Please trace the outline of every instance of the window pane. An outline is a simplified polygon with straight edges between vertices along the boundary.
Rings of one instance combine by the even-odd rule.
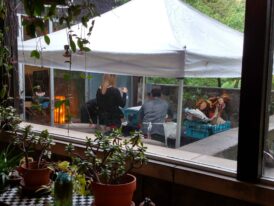
[[[25,111],[24,116],[26,121],[34,123],[46,125],[50,125],[50,95],[49,68],[43,68],[31,66],[25,66],[24,74],[25,84],[25,88],[24,92],[25,96],[24,98],[25,100],[24,109]]]
[[[264,151],[264,156],[263,154],[264,159],[263,174],[265,177],[273,179],[274,177],[274,126],[274,103],[273,82],[273,78],[272,76],[271,92],[270,96],[269,109],[269,119],[268,132],[265,140]]]
[[[141,130],[144,135],[143,141],[149,145],[149,152],[158,156],[179,161],[185,161],[218,169],[235,172],[237,151],[239,104],[241,73],[242,36],[244,9],[244,1],[235,0],[225,1],[194,1],[188,0],[186,1],[208,15],[212,15],[228,27],[205,16],[188,6],[182,5],[180,1],[176,1],[178,5],[173,4],[166,1],[169,16],[159,28],[169,24],[164,30],[166,35],[153,35],[154,30],[141,33],[135,41],[135,47],[123,47],[127,39],[126,37],[120,44],[121,48],[127,48],[132,53],[123,60],[119,59],[119,51],[113,61],[107,56],[99,57],[98,64],[103,62],[106,67],[126,63],[115,70],[105,70],[122,74],[118,69],[138,66],[149,71],[151,66],[157,72],[145,78],[136,76],[117,75],[116,85],[112,85],[119,89],[126,87],[128,91],[125,105],[121,105],[120,110],[110,114],[106,114],[99,108],[100,114],[96,117],[96,109],[93,105],[98,89],[102,83],[103,74],[91,72],[93,68],[87,68],[91,73],[75,71],[65,71],[58,68],[48,68],[39,70],[39,74],[30,67],[26,67],[24,71],[30,75],[25,77],[26,95],[26,120],[33,122],[85,133],[94,134],[96,129],[102,129],[101,125],[102,116],[107,116],[104,121],[109,121],[113,115],[121,115],[116,119],[121,126],[124,137],[129,138],[130,132],[134,130]],[[172,50],[172,56],[182,52],[185,58],[175,58],[178,60],[176,69],[184,69],[184,75],[180,74],[179,79],[168,78],[167,68],[174,66],[174,59],[163,60],[152,56],[167,50]],[[141,45],[146,49],[146,39],[151,37],[151,47],[160,49],[140,60],[132,54],[140,52]],[[34,117],[33,113],[27,115],[27,106],[33,110],[33,104],[38,104],[39,116]],[[79,57],[78,63],[82,61],[92,64],[86,56],[79,53],[72,57]],[[111,96],[110,101],[102,100],[107,109],[114,100]],[[154,68],[158,61],[164,64],[163,68]],[[117,41],[100,42],[104,42],[103,48],[107,50],[107,45]],[[27,83],[29,77],[38,83],[31,82]],[[163,76],[162,71],[167,73],[165,78],[156,76]],[[121,31],[120,35],[112,34],[117,38],[125,32]],[[155,89],[159,89],[161,95],[155,93]],[[170,37],[170,42],[165,42],[166,37]],[[53,22],[54,30],[59,29]],[[150,60],[154,60],[153,64],[147,64]],[[43,87],[35,88],[43,82]],[[145,72],[134,75],[142,75],[147,73]],[[63,135],[74,135],[69,132]],[[108,126],[113,126],[113,121]],[[143,32],[140,28],[137,32]],[[143,68],[142,65],[150,65]],[[98,43],[94,41],[94,46]],[[188,16],[184,16],[187,12]],[[123,29],[122,25],[119,29]]]

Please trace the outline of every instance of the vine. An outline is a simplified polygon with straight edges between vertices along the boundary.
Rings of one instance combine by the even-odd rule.
[[[43,34],[45,42],[48,46],[51,42],[50,38],[47,34],[46,27],[47,21],[57,20],[60,25],[65,25],[69,29],[68,34],[69,44],[69,48],[72,52],[76,52],[78,47],[80,51],[85,52],[91,51],[86,45],[90,43],[87,39],[76,35],[71,28],[72,25],[79,20],[80,20],[83,26],[87,28],[88,32],[87,33],[88,37],[90,35],[94,25],[94,21],[88,26],[88,21],[92,18],[98,15],[96,11],[95,6],[90,0],[86,0],[79,4],[74,3],[73,0],[61,0],[57,1],[49,0],[20,0],[24,2],[23,3],[25,11],[27,16],[23,18],[22,24],[26,31],[27,35],[33,38],[38,38],[39,34]],[[42,50],[35,49],[31,53],[31,57],[38,59],[40,58]],[[62,12],[57,12],[62,5]]]
[[[15,62],[9,47],[11,47],[11,45],[7,45],[7,40],[5,36],[5,35],[9,30],[7,26],[6,27],[7,11],[8,9],[5,1],[4,0],[0,0],[0,63],[1,79],[0,100],[0,104],[2,105],[7,104],[7,100],[13,99],[12,98],[10,94],[11,86],[11,77]]]

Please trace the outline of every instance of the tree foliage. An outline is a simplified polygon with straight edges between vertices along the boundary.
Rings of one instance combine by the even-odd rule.
[[[209,16],[216,19],[221,22],[231,27],[240,31],[243,31],[244,25],[245,4],[244,0],[184,0],[188,3],[197,9]]]

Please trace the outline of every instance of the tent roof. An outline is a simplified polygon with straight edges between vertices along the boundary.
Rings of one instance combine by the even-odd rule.
[[[242,33],[236,31],[197,11],[179,0],[133,0],[96,18],[95,19],[95,24],[92,34],[89,38],[90,42],[89,46],[93,50],[85,55],[72,54],[72,69],[76,70],[100,72],[106,72],[141,76],[186,77],[239,77],[241,74],[241,64],[243,37]],[[21,63],[36,64],[42,64],[41,63],[29,58],[29,52],[39,46],[43,49],[42,59],[43,65],[58,68],[68,69],[68,65],[63,61],[64,45],[68,44],[67,37],[68,29],[65,29],[49,34],[52,42],[48,47],[42,39],[37,45],[37,39],[28,40],[18,46],[20,51],[24,51],[24,57],[21,52],[20,59]],[[72,30],[79,35],[85,36],[86,32],[84,27],[79,24],[74,26]]]

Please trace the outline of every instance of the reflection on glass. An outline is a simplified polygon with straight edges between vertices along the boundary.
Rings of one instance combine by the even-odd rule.
[[[119,76],[115,87],[120,88],[124,87],[128,88],[128,96],[125,108],[121,110],[124,114],[122,128],[123,135],[127,138],[131,131],[146,128],[144,142],[160,146],[164,149],[168,147],[177,149],[176,158],[217,166],[235,171],[237,151],[239,102],[242,46],[242,34],[197,12],[190,7],[182,5],[178,1],[178,8],[175,13],[171,4],[165,4],[170,9],[166,13],[175,15],[169,16],[166,22],[172,23],[165,30],[170,32],[171,39],[152,36],[151,40],[156,49],[151,49],[156,53],[168,50],[174,54],[185,53],[184,59],[178,56],[176,64],[180,68],[184,65],[184,74],[180,73],[180,77],[184,76],[184,87],[178,87],[183,82],[175,79],[150,77],[147,82],[138,77]],[[53,76],[54,82],[49,82],[49,69],[42,69],[38,71],[30,69],[24,70],[29,74],[26,78],[26,120],[41,124],[48,124],[58,127],[90,133],[101,128],[98,124],[95,104],[96,92],[101,83],[102,74],[91,73],[91,78],[87,78],[87,73],[72,71],[65,71],[54,69]],[[220,21],[241,31],[243,30],[243,18],[238,18],[244,14],[244,1],[232,1],[213,3],[215,4],[200,3],[204,9],[200,9],[209,15],[218,16]],[[144,118],[140,122],[140,108],[152,99],[151,92],[154,87],[160,87],[162,94],[160,98],[168,103],[166,114],[159,119],[153,119],[147,114],[149,118]],[[155,66],[159,58],[155,59],[151,66],[154,72],[153,76],[157,76],[161,72],[165,71],[175,60],[166,55],[164,70]],[[132,65],[136,63],[133,53],[129,53],[133,56],[127,60],[128,62],[119,61],[107,62],[106,66],[123,64]],[[151,37],[142,33],[135,41],[139,52],[142,46],[146,48],[141,37]],[[184,20],[190,19],[184,16],[189,13],[197,17],[186,23],[189,27],[184,28]],[[157,116],[160,109],[152,106],[150,110],[154,110],[153,116]],[[140,65],[155,54],[151,54],[140,60]],[[227,22],[228,17],[234,17],[236,21]],[[162,130],[160,138],[153,135]],[[229,11],[238,11],[237,15],[232,15]],[[60,29],[53,23],[54,31]],[[38,118],[35,114],[35,109],[40,113]],[[167,154],[175,156],[170,149]],[[115,42],[122,45],[126,42]],[[110,72],[118,72],[110,68]],[[34,80],[28,82],[28,77]],[[182,132],[177,132],[180,126]],[[155,131],[154,127],[161,127]],[[219,12],[223,15],[214,15]],[[231,22],[237,23],[234,27]],[[161,48],[162,44],[168,46]],[[80,57],[77,61],[84,60]],[[52,101],[55,105],[49,105]],[[194,76],[200,78],[190,78]],[[179,101],[182,97],[184,101]],[[125,32],[121,31],[121,35]]]
[[[54,111],[54,123],[59,124],[63,124],[65,123],[66,111],[65,104],[60,104],[58,107],[57,104],[64,101],[65,100],[65,96],[55,96],[55,100],[56,104]]]
[[[228,165],[228,169],[235,169],[237,152],[238,125],[239,103],[240,89],[238,88],[240,79],[225,79],[220,82],[224,85],[231,84],[233,88],[220,88],[216,79],[206,79],[211,84],[207,87],[204,79],[197,80],[186,77],[183,93],[182,115],[178,113],[179,84],[177,80],[169,80],[167,84],[162,84],[162,80],[151,78],[144,82],[142,77],[118,76],[116,88],[128,87],[128,95],[125,108],[120,108],[124,115],[122,119],[122,131],[125,138],[129,138],[131,131],[140,130],[144,132],[144,143],[177,149],[181,151],[182,155],[179,159],[185,157],[185,152],[191,152],[191,154],[199,154],[199,158],[194,160],[200,163],[220,166],[220,158],[227,159],[223,164]],[[96,93],[101,83],[102,78],[102,74],[89,73],[90,78],[85,78],[82,72],[76,72],[54,69],[53,76],[54,82],[50,82],[49,73],[49,69],[26,66],[25,70],[26,102],[25,100],[26,116],[26,121],[46,125],[52,125],[56,127],[93,134],[97,130],[101,128],[98,121],[98,107],[96,104]],[[161,92],[160,99],[167,103],[167,108],[165,116],[161,119],[154,120],[150,119],[151,124],[146,124],[151,115],[157,116],[160,110],[157,106],[152,106],[148,118],[143,118],[143,123],[140,119],[141,109],[143,105],[153,100],[152,89],[159,88]],[[181,132],[178,139],[177,130],[177,119],[182,117],[181,126]],[[203,160],[206,156],[215,157],[207,159]],[[50,107],[50,102],[54,102],[54,106]],[[52,115],[53,122],[50,121]],[[162,131],[161,135],[158,131]],[[175,144],[179,141],[178,145]]]
[[[263,156],[264,158],[264,162],[263,175],[266,177],[270,178],[274,178],[274,103],[273,82],[271,92],[269,106],[269,122],[268,131],[267,135],[265,139],[264,150]]]
[[[26,66],[25,69],[25,119],[30,122],[40,124],[49,125],[50,123],[50,108],[49,89],[50,85],[49,84],[49,69],[45,68],[36,67],[30,66]]]

